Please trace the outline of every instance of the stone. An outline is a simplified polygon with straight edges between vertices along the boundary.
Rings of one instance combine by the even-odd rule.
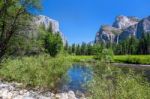
[[[14,98],[13,97],[13,93],[9,92],[7,94],[7,98],[10,99]]]
[[[38,96],[38,99],[51,99],[53,98],[42,96]]]
[[[13,98],[14,99],[23,99],[23,96],[19,95]]]
[[[63,92],[55,94],[48,91],[48,92],[41,93],[41,91],[38,91],[37,89],[37,91],[22,89],[19,87],[17,86],[21,86],[19,84],[15,83],[2,83],[1,81],[0,86],[0,98],[5,99],[87,99],[83,97],[85,96],[83,94],[81,98],[77,98],[74,92],[74,91]],[[11,88],[12,86],[13,88],[13,89]]]
[[[77,99],[74,92],[73,91],[69,91],[68,94],[68,99]]]

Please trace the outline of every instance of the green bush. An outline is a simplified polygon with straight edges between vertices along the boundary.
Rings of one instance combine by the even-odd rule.
[[[44,39],[45,43],[44,41],[45,48],[50,55],[50,56],[54,57],[61,52],[62,48],[63,48],[63,44],[62,39],[59,33],[53,34],[55,33],[47,33],[47,34]]]
[[[114,55],[112,50],[110,49],[101,49],[103,50],[99,50],[95,56],[95,60],[96,59],[101,61],[110,62],[113,60],[113,55]]]
[[[13,59],[9,59],[4,63],[3,63],[1,68],[0,71],[0,76],[5,79],[9,81],[15,81],[23,83],[28,86],[28,85],[31,86],[48,87],[52,88],[56,87],[57,83],[59,83],[62,76],[65,75],[66,72],[71,64],[68,59],[67,61],[66,58],[62,57],[50,58],[49,56],[45,55],[42,56],[26,57]]]

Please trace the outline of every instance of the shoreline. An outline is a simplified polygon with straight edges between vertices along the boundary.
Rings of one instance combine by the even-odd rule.
[[[128,67],[141,68],[150,68],[150,65],[142,64],[138,64],[126,63],[112,63],[113,66],[124,67]]]
[[[82,94],[80,98],[77,94],[76,96],[76,93],[70,90],[70,91],[58,93],[55,94],[49,91],[45,92],[33,90],[30,90],[22,88],[21,86],[23,86],[23,84],[14,82],[11,83],[3,81],[0,80],[0,99],[2,98],[3,99],[86,99],[84,95]]]

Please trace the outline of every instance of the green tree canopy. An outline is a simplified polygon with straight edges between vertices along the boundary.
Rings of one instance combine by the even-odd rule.
[[[50,56],[55,57],[59,52],[60,54],[61,49],[62,51],[63,44],[62,39],[59,33],[56,33],[48,32],[47,35],[46,35],[44,40],[45,48],[50,55]]]
[[[40,4],[40,0],[1,0],[0,3],[0,61],[4,55],[5,55],[7,50],[8,50],[9,46],[8,46],[12,37],[16,37],[16,35],[20,35],[24,30],[29,30],[30,28],[30,24],[32,17],[33,14],[32,11],[37,10],[39,10],[41,8]]]

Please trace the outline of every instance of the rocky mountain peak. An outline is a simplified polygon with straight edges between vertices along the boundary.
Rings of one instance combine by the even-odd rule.
[[[142,33],[150,33],[150,16],[142,19],[141,20],[136,17],[132,17],[120,15],[116,17],[115,21],[111,27],[111,25],[107,26],[109,25],[102,25],[97,33],[96,32],[95,42],[114,42],[118,43],[118,42],[126,39],[131,36],[136,36],[134,37],[140,38],[142,37]]]
[[[59,22],[48,17],[43,15],[38,15],[40,16],[36,16],[34,19],[35,24],[38,26],[44,25],[47,30],[51,25],[52,30],[54,33],[59,32],[60,32],[59,27]]]
[[[117,16],[114,23],[113,22],[113,27],[119,28],[120,29],[124,29],[129,27],[130,26],[137,24],[139,21],[139,19],[135,17],[130,17],[122,15],[118,16]]]
[[[145,18],[144,18],[138,23],[136,35],[137,38],[141,38],[143,33],[150,33],[150,16],[149,16]]]
[[[40,33],[38,33],[38,30],[40,26],[44,25],[45,29],[51,28],[53,33],[59,33],[61,36],[64,44],[66,44],[66,39],[64,35],[61,31],[59,27],[59,22],[53,19],[52,19],[49,17],[42,15],[37,15],[39,16],[35,16],[33,19],[33,22],[31,22],[32,26],[32,29],[30,31],[29,36],[35,38],[39,37],[40,35]]]

